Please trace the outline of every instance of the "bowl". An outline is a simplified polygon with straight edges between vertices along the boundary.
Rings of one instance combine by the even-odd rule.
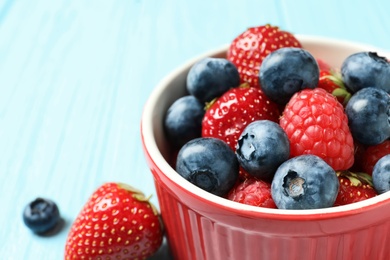
[[[390,191],[367,200],[343,206],[322,209],[300,210],[289,210],[260,208],[231,201],[206,192],[182,178],[170,165],[171,149],[164,135],[163,121],[166,110],[176,99],[186,94],[185,84],[188,71],[195,62],[205,57],[225,57],[228,46],[224,46],[192,59],[176,69],[161,81],[151,94],[144,107],[141,122],[141,134],[143,148],[146,160],[153,175],[160,209],[173,257],[180,260],[191,259],[222,259],[298,259],[302,260],[325,259],[329,260],[342,259],[390,259]],[[368,45],[346,41],[313,36],[296,35],[304,47],[315,56],[336,67],[340,67],[343,60],[350,54],[361,51],[374,51],[383,56],[390,57],[390,53]]]

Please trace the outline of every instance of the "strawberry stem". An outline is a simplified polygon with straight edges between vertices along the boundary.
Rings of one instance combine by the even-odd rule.
[[[149,200],[151,199],[152,195],[150,195],[147,197],[145,196],[143,192],[127,184],[123,183],[117,183],[118,187],[125,190],[129,191],[134,199],[141,202],[145,202],[149,204],[154,214],[155,215],[159,215],[159,213],[157,209]]]
[[[247,82],[244,82],[242,83],[237,87],[242,88],[249,88],[250,86],[251,85]]]
[[[204,109],[204,110],[208,110],[217,100],[219,98],[215,98],[213,99],[209,102],[206,102]]]
[[[371,186],[373,186],[372,178],[369,174],[362,172],[358,172],[342,171],[338,171],[336,176],[340,176],[348,178],[352,185],[355,186],[360,186],[362,185],[362,181],[369,184]]]
[[[140,195],[144,196],[143,192],[142,191],[131,186],[127,184],[123,183],[117,183],[117,186],[122,189],[129,191],[132,193],[136,194],[140,194]]]

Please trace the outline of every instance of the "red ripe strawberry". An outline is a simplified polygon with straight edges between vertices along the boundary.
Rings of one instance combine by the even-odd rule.
[[[273,200],[271,193],[271,187],[270,183],[265,182],[265,181],[254,178],[248,178],[241,182],[237,183],[228,194],[227,197],[230,200],[249,205],[261,207],[272,208],[277,208]]]
[[[118,183],[106,183],[95,191],[89,199],[73,224],[67,239],[65,251],[65,260],[78,259],[145,259],[156,251],[161,246],[163,234],[162,226],[156,209],[141,192],[127,185]]]
[[[365,151],[363,157],[363,161],[362,165],[363,169],[367,174],[372,175],[372,172],[375,165],[379,159],[388,154],[390,154],[390,140],[387,140],[377,145],[369,146]]]
[[[278,123],[279,113],[278,106],[274,103],[263,93],[261,89],[252,87],[248,87],[248,84],[244,84],[239,87],[231,89],[224,94],[214,102],[209,105],[202,122],[202,137],[213,137],[218,138],[224,141],[234,150],[240,135],[244,128],[250,123],[256,120],[267,119]]]
[[[316,60],[319,67],[320,71],[323,70],[327,70],[328,72],[331,68],[331,67],[328,63],[321,59],[317,58]]]
[[[345,106],[348,102],[351,97],[351,95],[347,90],[345,87],[341,77],[340,73],[334,71],[330,69],[328,70],[320,70],[320,74],[318,86],[319,87],[324,89],[336,97],[339,102]]]
[[[347,205],[355,202],[362,201],[369,198],[376,197],[377,193],[373,187],[372,178],[368,174],[364,173],[355,173],[348,171],[338,171],[337,174],[339,180],[340,186],[339,190],[334,206]]]
[[[232,41],[227,53],[227,59],[231,61],[238,69],[242,83],[247,82],[254,87],[259,87],[259,68],[264,58],[271,52],[277,49],[285,47],[301,47],[300,43],[291,33],[281,30],[277,27],[268,24],[263,26],[255,27],[250,28],[241,34]]]
[[[280,121],[280,125],[285,131],[290,141],[290,153],[291,157],[306,154],[311,154],[319,156],[323,159],[335,170],[345,170],[350,168],[354,162],[354,146],[353,139],[348,126],[348,120],[342,105],[331,94],[320,88],[306,89],[299,92],[294,95],[286,106]]]

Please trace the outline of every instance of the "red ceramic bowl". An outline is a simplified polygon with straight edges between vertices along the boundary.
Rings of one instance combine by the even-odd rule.
[[[285,210],[261,208],[237,203],[211,194],[186,181],[169,165],[168,161],[171,155],[170,146],[164,135],[163,120],[166,110],[176,99],[185,94],[186,76],[191,66],[198,60],[206,56],[225,57],[227,46],[220,49],[206,53],[188,62],[163,79],[150,96],[144,108],[141,125],[142,142],[146,158],[154,178],[160,208],[173,256],[179,260],[194,259],[209,259],[214,260],[241,259],[298,259],[302,260],[325,259],[329,260],[342,259],[390,259],[390,192],[378,196],[364,201],[344,206],[323,209],[307,210]],[[339,66],[348,55],[360,51],[376,51],[383,56],[390,57],[390,53],[366,45],[318,37],[298,36],[304,47],[316,57],[324,60],[333,66]]]

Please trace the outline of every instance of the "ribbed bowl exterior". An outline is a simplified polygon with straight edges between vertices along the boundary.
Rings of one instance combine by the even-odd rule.
[[[246,260],[260,259],[269,260],[288,260],[292,259],[307,260],[386,260],[390,259],[390,195],[381,195],[372,203],[359,202],[356,206],[325,210],[310,214],[291,213],[274,210],[252,209],[256,207],[243,206],[234,202],[225,203],[222,198],[213,199],[213,195],[198,190],[187,183],[170,167],[166,160],[169,156],[169,146],[163,134],[162,123],[166,109],[176,99],[185,93],[184,88],[186,75],[194,59],[168,76],[157,88],[146,105],[141,125],[142,141],[145,157],[153,175],[161,213],[170,247],[174,258],[180,260],[225,260],[229,259]],[[306,47],[315,55],[339,65],[346,55],[365,49],[365,46],[319,38],[315,39],[304,37],[301,39]],[[226,48],[203,55],[223,56]]]
[[[380,260],[390,259],[390,217],[378,222],[372,221],[371,225],[365,226],[359,225],[359,218],[370,218],[372,214],[385,215],[390,216],[390,206],[376,208],[368,214],[364,213],[350,216],[320,220],[306,220],[302,221],[290,220],[276,220],[257,218],[247,216],[233,215],[228,211],[200,201],[195,202],[192,197],[187,199],[185,192],[172,192],[168,186],[173,186],[162,182],[158,175],[155,184],[162,216],[166,229],[168,239],[174,259],[202,260],[224,260],[229,259],[246,260],[261,259],[284,260],[289,259],[312,260],[343,260],[347,259],[362,260],[367,260],[371,259]],[[159,174],[157,169],[153,174]],[[368,221],[361,221],[363,225]]]

